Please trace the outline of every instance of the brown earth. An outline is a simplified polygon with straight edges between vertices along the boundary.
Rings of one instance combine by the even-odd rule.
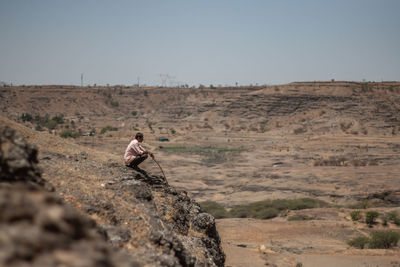
[[[115,176],[115,170],[105,163],[122,164],[122,153],[134,133],[141,130],[145,135],[146,145],[154,151],[171,185],[186,190],[196,201],[213,200],[229,208],[235,205],[266,199],[291,199],[303,197],[317,198],[342,207],[325,210],[310,210],[301,212],[316,214],[313,219],[299,222],[287,222],[288,215],[270,220],[238,219],[217,219],[217,225],[227,257],[226,264],[230,266],[263,266],[267,264],[279,266],[294,266],[298,263],[309,266],[398,266],[399,250],[366,250],[350,249],[346,241],[361,232],[368,233],[371,229],[362,223],[353,223],[349,217],[348,205],[354,205],[363,200],[382,207],[373,209],[383,212],[399,210],[400,202],[400,111],[400,82],[370,83],[340,82],[304,82],[277,86],[220,88],[87,88],[60,86],[5,87],[0,90],[1,115],[21,123],[21,113],[44,116],[47,112],[51,116],[63,114],[66,122],[54,131],[57,135],[67,126],[84,134],[95,128],[95,136],[84,136],[68,141],[42,132],[26,133],[25,137],[32,143],[39,146],[41,165],[44,169],[43,177],[58,185],[63,196],[78,206],[82,205],[75,195],[81,194],[77,188],[84,186],[77,178],[70,182],[69,177],[98,179],[96,187],[84,190],[99,190]],[[143,168],[153,173],[160,173],[156,165],[149,160],[143,164]],[[184,151],[164,150],[160,147],[187,147]],[[101,129],[108,125],[119,129],[100,134]],[[90,165],[79,164],[82,157],[90,159]],[[24,122],[26,126],[34,128],[36,123]],[[159,137],[168,138],[169,142],[158,142]],[[60,177],[56,182],[51,180],[55,173]],[[195,148],[215,148],[199,150]],[[398,229],[393,224],[389,228]],[[75,160],[76,164],[67,163]]]

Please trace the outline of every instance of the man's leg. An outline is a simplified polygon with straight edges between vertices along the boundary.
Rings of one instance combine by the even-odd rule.
[[[129,165],[129,167],[131,167],[135,169],[138,168],[138,165],[148,158],[148,155],[146,154],[142,155],[140,155],[136,156],[133,160]]]

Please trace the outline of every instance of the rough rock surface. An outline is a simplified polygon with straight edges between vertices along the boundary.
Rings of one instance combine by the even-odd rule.
[[[114,191],[121,195],[124,195],[126,200],[135,203],[140,202],[148,216],[147,221],[150,227],[147,234],[150,241],[150,245],[157,248],[152,251],[156,252],[151,260],[163,266],[224,266],[225,256],[220,246],[220,239],[216,229],[214,217],[207,213],[202,212],[199,205],[188,197],[186,191],[178,191],[168,185],[166,181],[161,176],[149,175],[146,173],[138,173],[129,177],[130,170],[127,170],[128,177],[124,179],[117,179],[107,184],[106,188]],[[161,248],[162,254],[156,251]]]
[[[20,181],[24,182],[50,186],[45,180],[41,178],[40,172],[37,163],[38,163],[37,156],[37,150],[32,146],[24,142],[23,138],[10,128],[8,127],[3,127],[0,129],[1,133],[0,137],[1,142],[0,159],[0,181],[5,182],[3,181],[15,182]]]
[[[95,222],[81,215],[73,208],[65,204],[55,193],[49,191],[44,187],[52,187],[40,175],[37,165],[37,150],[23,141],[21,137],[10,128],[0,127],[0,143],[1,147],[0,154],[1,171],[0,180],[0,266],[140,266],[131,257],[112,248],[106,241],[104,236],[96,226]]]
[[[58,183],[54,184],[55,190],[62,195],[75,199],[72,203],[89,216],[96,219],[97,223],[81,215],[54,193],[49,191],[53,187],[41,177],[37,164],[37,150],[25,143],[19,135],[9,128],[3,127],[0,130],[0,162],[1,166],[0,187],[0,266],[145,266],[224,266],[225,256],[220,245],[220,239],[216,229],[214,217],[201,211],[199,205],[188,197],[186,191],[178,191],[168,185],[163,177],[151,175],[144,172],[139,173],[129,169],[110,165],[109,169],[117,173],[109,182],[103,185],[103,191],[93,189],[89,195],[74,185],[63,189]],[[69,161],[69,157],[61,157],[57,163],[63,164],[62,160]],[[77,161],[89,161],[85,158]]]

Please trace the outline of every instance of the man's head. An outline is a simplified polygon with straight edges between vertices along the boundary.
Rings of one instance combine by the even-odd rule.
[[[142,133],[138,132],[135,136],[135,140],[136,139],[140,142],[142,142],[144,138],[144,135]]]

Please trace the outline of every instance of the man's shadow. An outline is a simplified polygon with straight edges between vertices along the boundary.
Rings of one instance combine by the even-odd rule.
[[[136,166],[135,167],[129,166],[127,166],[129,169],[134,170],[134,171],[143,175],[147,178],[150,178],[149,174],[144,170]]]
[[[134,179],[141,180],[148,183],[152,185],[167,184],[168,184],[166,180],[164,178],[156,176],[150,175],[149,173],[142,169],[137,167],[136,168],[134,167],[126,166],[130,169],[134,171],[134,173],[137,173]]]

